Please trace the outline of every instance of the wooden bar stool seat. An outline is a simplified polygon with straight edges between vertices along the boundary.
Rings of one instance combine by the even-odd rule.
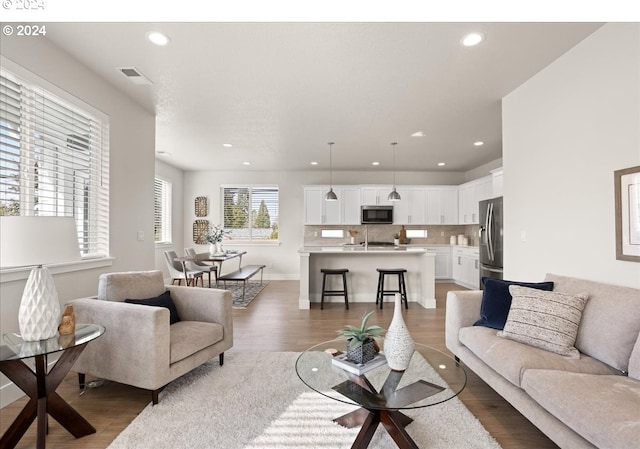
[[[350,271],[346,268],[336,269],[330,269],[322,268],[321,272],[323,276],[322,284],[321,303],[321,309],[323,309],[324,299],[325,296],[344,296],[345,304],[346,309],[349,309],[347,281],[346,274]],[[343,290],[327,290],[326,287],[327,276],[331,275],[338,275],[342,277],[343,286]]]
[[[408,308],[408,304],[405,280],[404,274],[408,271],[403,268],[376,268],[379,274],[378,279],[376,302],[376,304],[380,303],[380,309],[383,309],[384,296],[392,296],[396,293],[400,293],[402,301],[404,302],[406,310]],[[385,289],[385,276],[390,275],[398,276],[398,290]]]

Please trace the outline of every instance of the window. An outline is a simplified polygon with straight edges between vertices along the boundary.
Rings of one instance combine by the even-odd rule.
[[[109,203],[108,118],[86,105],[78,106],[81,102],[76,99],[77,104],[64,100],[43,87],[47,82],[39,79],[36,84],[27,80],[37,78],[28,72],[21,77],[5,69],[5,59],[0,70],[0,215],[61,216],[73,216],[76,220],[80,250],[83,257],[108,256],[109,238]]]
[[[278,241],[279,224],[278,220],[279,196],[278,187],[268,186],[223,186],[221,190],[223,210],[223,228],[231,233],[228,238],[236,240],[251,241]]]
[[[157,244],[162,244],[171,243],[172,239],[172,228],[171,206],[172,186],[171,182],[160,178],[156,177],[154,181],[154,239]]]

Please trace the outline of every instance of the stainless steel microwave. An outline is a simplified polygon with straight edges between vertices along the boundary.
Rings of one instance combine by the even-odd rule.
[[[362,205],[361,208],[361,224],[393,224],[393,206],[387,205]]]

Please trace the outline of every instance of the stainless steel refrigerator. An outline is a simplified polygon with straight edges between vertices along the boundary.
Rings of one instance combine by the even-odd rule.
[[[479,246],[480,252],[479,258],[480,266],[480,285],[482,289],[481,279],[484,277],[503,279],[503,197],[499,197],[479,202],[480,234],[480,242]]]

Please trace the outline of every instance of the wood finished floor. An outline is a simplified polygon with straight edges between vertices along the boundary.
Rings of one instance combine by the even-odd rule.
[[[272,281],[245,310],[234,310],[234,351],[252,352],[275,351],[301,351],[318,342],[335,338],[337,329],[348,323],[357,323],[364,313],[375,308],[373,303],[354,303],[347,312],[341,303],[325,304],[324,311],[314,304],[311,310],[298,310],[298,281]],[[47,448],[90,449],[105,449],[116,437],[150,402],[149,392],[108,381],[102,387],[89,389],[82,395],[78,394],[76,373],[71,372],[58,389],[58,393],[86,418],[98,430],[95,434],[76,440],[51,418]],[[468,384],[459,397],[504,449],[552,449],[558,447],[472,372],[468,370]],[[446,291],[464,289],[454,284],[436,284],[437,309],[424,309],[412,302],[405,320],[415,340],[447,352],[444,340]],[[24,397],[0,410],[0,432],[4,432],[26,403]],[[382,311],[378,310],[370,322],[385,327],[390,323],[394,309],[390,302]],[[35,447],[35,422],[16,448],[23,449]]]

